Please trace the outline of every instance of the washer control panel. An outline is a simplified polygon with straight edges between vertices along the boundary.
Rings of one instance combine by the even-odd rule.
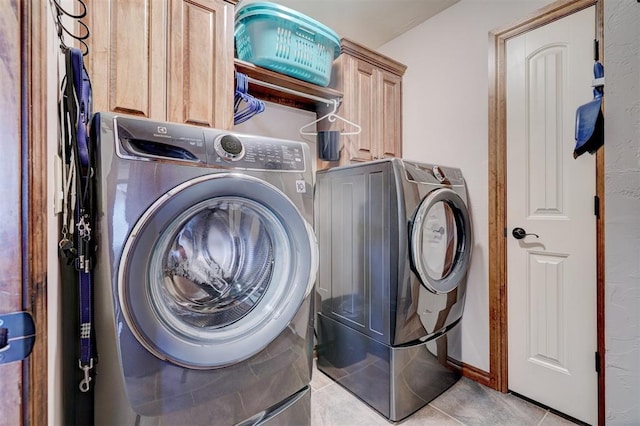
[[[243,135],[221,134],[216,136],[213,142],[214,154],[207,163],[221,166],[228,165],[237,168],[260,170],[303,171],[306,169],[302,144],[303,143],[270,138],[263,138]]]
[[[196,166],[208,165],[215,167],[254,170],[306,171],[305,152],[302,142],[250,135],[238,134],[210,128],[174,123],[156,122],[135,117],[116,116],[114,119],[115,135],[118,141],[116,148],[119,156],[133,159],[147,161],[173,160]]]

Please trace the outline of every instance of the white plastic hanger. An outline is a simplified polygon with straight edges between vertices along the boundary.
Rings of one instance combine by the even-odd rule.
[[[341,132],[340,135],[356,135],[361,133],[361,127],[358,125],[336,114],[339,104],[337,100],[332,99],[334,106],[332,111],[325,115],[301,127],[299,131],[301,135],[305,135],[314,136],[318,134],[317,132],[308,132],[304,130],[326,118],[329,122],[334,122],[338,119],[354,127],[355,127],[356,131],[346,132]]]

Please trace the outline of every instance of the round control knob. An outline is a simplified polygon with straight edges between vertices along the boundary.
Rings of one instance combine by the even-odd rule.
[[[223,159],[229,161],[235,161],[239,160],[244,156],[245,152],[244,146],[239,138],[233,135],[227,134],[219,136],[214,143],[214,148],[217,154]]]

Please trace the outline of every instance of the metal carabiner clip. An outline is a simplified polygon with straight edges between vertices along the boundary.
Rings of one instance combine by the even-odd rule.
[[[92,379],[91,379],[90,375],[90,371],[93,367],[93,358],[91,358],[89,364],[89,365],[82,366],[82,362],[83,361],[79,360],[79,367],[84,373],[84,377],[83,379],[80,383],[79,388],[81,392],[88,392],[90,387],[89,384]]]

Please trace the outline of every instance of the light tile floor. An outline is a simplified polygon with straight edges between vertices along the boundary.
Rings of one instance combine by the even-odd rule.
[[[399,423],[403,426],[446,426],[450,425],[489,426],[505,425],[510,426],[562,426],[576,424],[547,410],[511,394],[503,394],[463,377],[452,387],[420,410]],[[389,426],[390,422],[316,368],[314,359],[314,367],[311,385],[312,392],[311,401],[311,426]]]

